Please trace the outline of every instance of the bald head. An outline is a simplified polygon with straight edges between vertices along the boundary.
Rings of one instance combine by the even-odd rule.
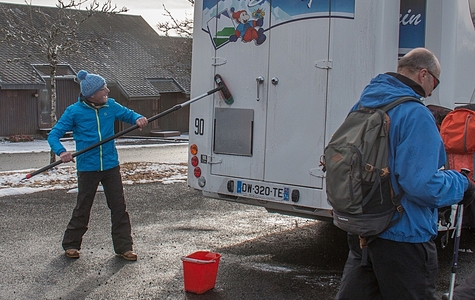
[[[426,93],[426,97],[431,95],[436,86],[435,82],[437,81],[441,71],[440,64],[436,56],[432,52],[425,48],[416,48],[410,51],[399,60],[398,65],[397,72],[411,79],[421,85]]]
[[[402,71],[407,71],[416,72],[421,69],[425,68],[434,73],[440,73],[440,65],[438,60],[436,56],[432,52],[425,48],[415,48],[409,52],[400,59],[398,63],[398,73]]]

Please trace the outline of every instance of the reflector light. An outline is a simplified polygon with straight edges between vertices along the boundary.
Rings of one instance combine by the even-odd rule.
[[[229,180],[227,183],[227,190],[231,193],[235,192],[234,191],[234,182],[233,180]]]
[[[199,179],[198,177],[198,185],[203,188],[206,184],[206,179],[204,177],[200,177]]]
[[[192,156],[191,161],[192,166],[197,167],[199,163],[199,160],[197,156]]]
[[[296,190],[292,190],[291,195],[291,200],[294,202],[298,202],[300,198],[300,194],[299,190],[295,189]]]
[[[199,167],[195,167],[194,170],[194,175],[197,179],[198,178],[201,176],[201,169]]]
[[[196,144],[192,144],[190,147],[190,152],[192,155],[196,155],[198,152],[198,148]]]

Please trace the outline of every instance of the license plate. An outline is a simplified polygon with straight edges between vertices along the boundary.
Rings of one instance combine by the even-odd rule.
[[[276,200],[280,200],[289,201],[289,193],[290,189],[286,187],[275,186],[258,184],[248,183],[241,181],[237,181],[237,193],[243,195],[250,197],[263,198]]]

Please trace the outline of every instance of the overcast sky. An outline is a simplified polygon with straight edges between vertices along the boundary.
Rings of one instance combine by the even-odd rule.
[[[129,9],[128,14],[136,15],[140,15],[149,23],[152,28],[156,30],[156,23],[170,20],[163,15],[164,11],[163,6],[164,4],[176,19],[183,19],[186,17],[193,18],[193,8],[187,0],[112,0],[112,4],[116,5],[120,8],[125,6]],[[31,0],[31,5],[46,6],[55,6],[57,2],[56,0]],[[25,4],[25,0],[0,0],[1,2]],[[99,0],[99,3],[104,3],[104,0]],[[63,1],[68,4],[68,0]]]

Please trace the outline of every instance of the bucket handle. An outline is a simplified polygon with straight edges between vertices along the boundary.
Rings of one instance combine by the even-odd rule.
[[[183,261],[195,263],[200,264],[205,264],[214,263],[217,261],[215,260],[203,260],[191,258],[185,257],[181,257],[182,262]]]

